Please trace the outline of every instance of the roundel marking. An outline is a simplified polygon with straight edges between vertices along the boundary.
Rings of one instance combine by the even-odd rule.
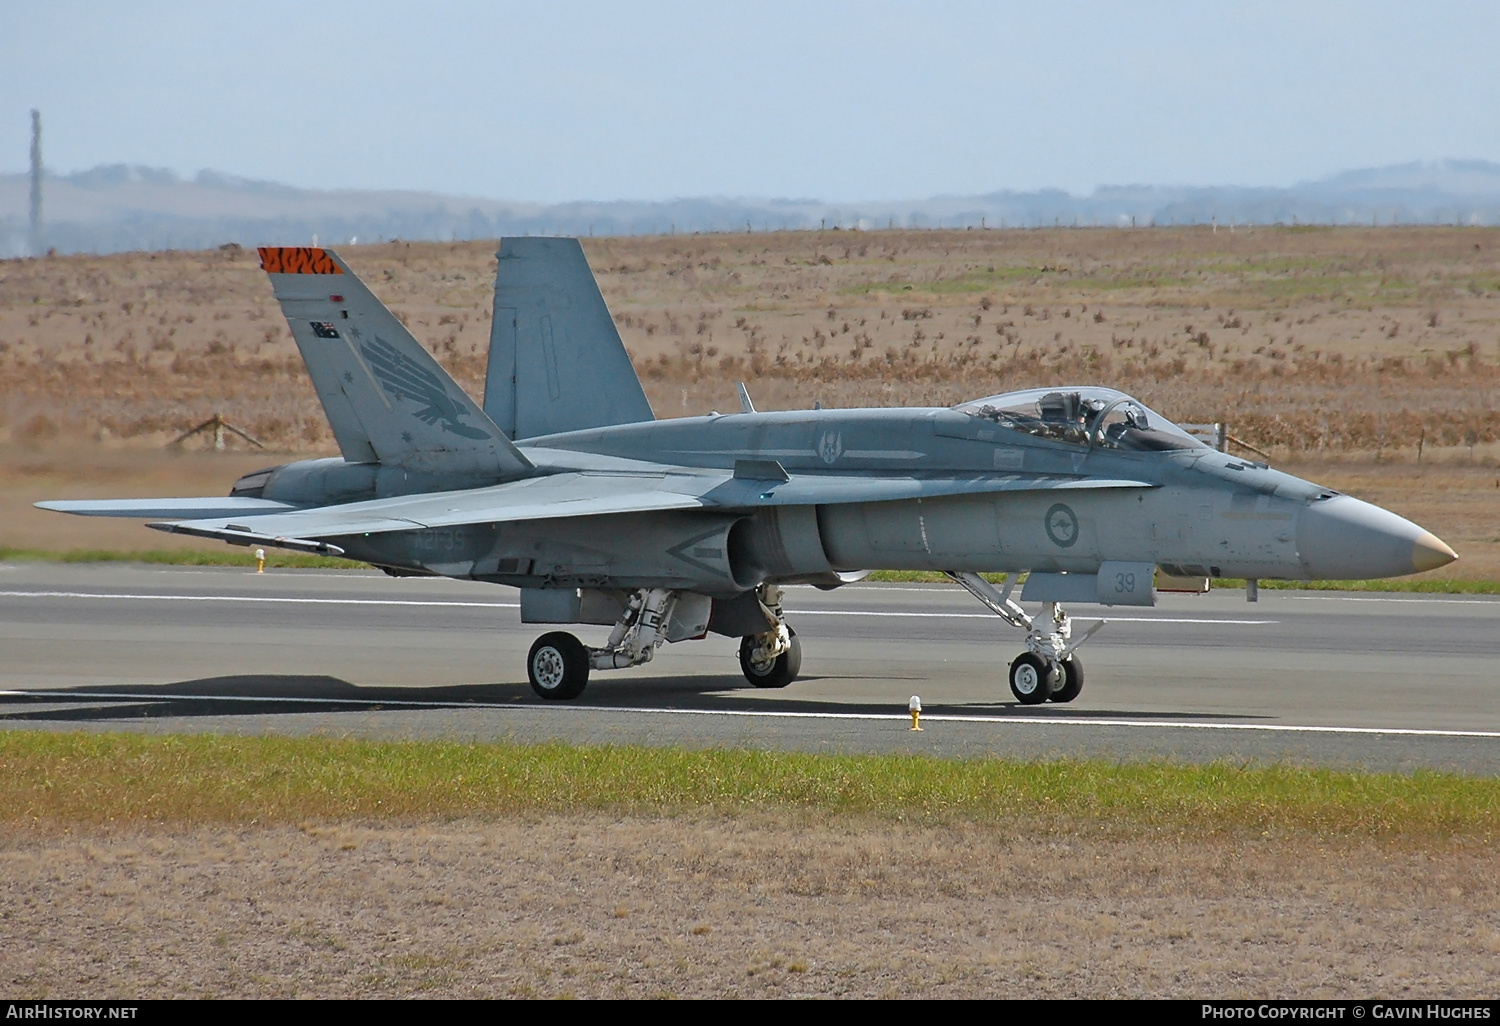
[[[1067,504],[1056,503],[1047,510],[1043,520],[1048,537],[1058,546],[1064,548],[1070,547],[1077,541],[1079,533],[1079,524],[1077,516]]]

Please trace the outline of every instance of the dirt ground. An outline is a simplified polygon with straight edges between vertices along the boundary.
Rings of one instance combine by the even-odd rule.
[[[234,481],[242,474],[294,458],[284,454],[192,452],[174,452],[95,443],[83,440],[72,443],[56,442],[43,447],[14,444],[0,446],[0,547],[61,551],[82,549],[126,551],[189,549],[220,551],[224,548],[179,536],[148,530],[137,520],[69,516],[35,509],[31,503],[46,499],[227,495]]]
[[[625,818],[597,815],[515,821],[281,828],[154,828],[43,834],[10,828],[0,838],[0,985],[12,997],[327,996],[563,996],[1426,997],[1491,995],[1500,948],[1500,885],[1491,853],[1461,844],[1427,846],[1326,838],[1106,836],[1073,830],[729,819]]]
[[[734,381],[748,380],[761,407],[946,404],[998,391],[1063,382],[1114,382],[1178,421],[1228,420],[1236,434],[1256,445],[1292,452],[1413,450],[1419,444],[1472,450],[1500,439],[1500,230],[1475,228],[1183,229],[1140,230],[803,232],[584,240],[587,253],[659,417],[701,413],[732,402]],[[23,441],[69,433],[159,445],[216,411],[277,449],[329,446],[326,426],[254,252],[225,250],[4,261],[0,270],[0,426]],[[392,244],[341,249],[354,268],[471,392],[481,392],[495,265],[492,243]]]

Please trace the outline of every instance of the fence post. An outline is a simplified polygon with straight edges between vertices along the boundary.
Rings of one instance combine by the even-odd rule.
[[[1178,427],[1221,452],[1228,452],[1228,444],[1231,438],[1227,422],[1220,422],[1206,423],[1177,423]]]

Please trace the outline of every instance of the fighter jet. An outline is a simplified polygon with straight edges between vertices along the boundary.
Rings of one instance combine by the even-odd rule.
[[[1288,580],[1385,578],[1434,569],[1456,558],[1452,549],[1422,527],[1368,503],[1209,447],[1137,399],[1103,386],[1056,386],[992,395],[947,408],[756,410],[742,384],[739,411],[657,421],[577,240],[515,237],[500,244],[484,402],[474,402],[332,249],[264,247],[259,254],[337,440],[341,456],[288,463],[243,476],[225,498],[39,502],[42,508],[87,515],[144,518],[159,531],[364,560],[394,575],[436,575],[516,587],[523,623],[609,626],[603,644],[587,645],[571,632],[546,632],[531,646],[526,671],[535,693],[552,701],[578,698],[592,672],[641,665],[663,645],[717,634],[740,638],[740,669],[755,687],[784,688],[798,677],[803,651],[783,609],[783,588],[799,584],[835,589],[876,569],[940,571],[1024,636],[1024,651],[1009,665],[1009,687],[1019,703],[1071,702],[1085,683],[1078,649],[1108,618],[1076,636],[1064,604],[1155,605],[1158,569],[1176,578],[1244,578]],[[1002,589],[981,574],[1006,573]]]

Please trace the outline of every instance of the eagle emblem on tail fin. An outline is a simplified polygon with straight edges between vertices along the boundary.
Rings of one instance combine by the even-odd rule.
[[[424,405],[414,415],[428,425],[439,425],[443,431],[474,440],[489,439],[489,434],[482,429],[462,423],[461,419],[471,414],[470,407],[449,394],[441,378],[402,353],[376,334],[372,340],[360,342],[360,352],[384,390],[395,399],[406,399]]]

